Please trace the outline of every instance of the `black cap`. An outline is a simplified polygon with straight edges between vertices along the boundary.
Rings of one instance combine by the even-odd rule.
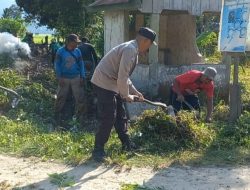
[[[158,44],[154,41],[156,37],[156,33],[152,30],[149,28],[145,27],[141,27],[138,32],[138,34],[151,40],[153,44],[154,43],[156,45]]]
[[[67,41],[75,42],[79,43],[77,42],[81,42],[79,38],[76,34],[70,34],[69,36],[68,34]]]

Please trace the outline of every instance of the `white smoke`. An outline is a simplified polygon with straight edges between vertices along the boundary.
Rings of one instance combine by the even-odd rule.
[[[5,32],[4,33],[0,33],[0,54],[2,53],[6,53],[10,55],[15,58],[16,57],[25,56],[29,57],[31,52],[30,48],[28,44],[24,42],[21,42],[20,38],[18,38],[9,33]]]

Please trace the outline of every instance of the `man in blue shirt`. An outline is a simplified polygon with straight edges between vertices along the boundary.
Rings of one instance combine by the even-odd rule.
[[[61,118],[62,110],[70,90],[72,90],[76,105],[76,114],[79,118],[80,114],[84,112],[85,105],[84,98],[84,93],[83,89],[85,76],[85,71],[81,53],[77,46],[80,41],[76,34],[70,34],[66,40],[66,45],[62,47],[58,50],[56,54],[55,65],[56,76],[59,84],[58,89],[56,103],[55,108],[56,114],[56,118],[60,123]]]

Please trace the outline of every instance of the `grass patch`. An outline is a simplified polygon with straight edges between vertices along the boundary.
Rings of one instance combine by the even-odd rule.
[[[45,43],[45,37],[48,36],[48,43],[51,43],[52,38],[53,40],[53,35],[49,34],[33,34],[33,40],[35,44],[41,44]]]
[[[74,177],[70,177],[66,175],[68,174],[59,174],[55,173],[53,174],[49,174],[50,182],[53,184],[58,186],[59,187],[70,187],[74,185],[75,183]]]
[[[84,132],[76,133],[78,134],[66,132],[62,133],[56,132],[49,132],[44,125],[31,122],[27,120],[19,121],[13,121],[1,115],[0,120],[0,138],[1,150],[5,152],[13,152],[21,155],[26,157],[31,156],[35,156],[43,158],[44,160],[52,158],[63,160],[67,163],[75,164],[80,162],[88,157],[92,148],[93,142],[93,134]]]
[[[121,186],[121,190],[164,190],[164,188],[160,187],[151,188],[142,186],[135,184],[124,184]]]

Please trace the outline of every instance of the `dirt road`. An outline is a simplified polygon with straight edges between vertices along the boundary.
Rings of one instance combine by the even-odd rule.
[[[55,190],[60,189],[81,190],[120,190],[122,184],[136,184],[143,185],[148,188],[166,190],[220,190],[224,189],[239,190],[250,190],[250,167],[230,168],[204,167],[169,167],[158,171],[154,171],[150,168],[134,168],[111,166],[98,165],[98,164],[90,161],[77,167],[72,167],[52,162],[44,162],[40,161],[36,158],[17,158],[4,155],[0,155],[0,189],[7,190],[17,187],[23,190],[29,189],[42,190]],[[73,187],[59,188],[58,185],[52,184],[49,175],[55,173],[60,174],[64,172],[66,177],[73,179],[74,183]]]

